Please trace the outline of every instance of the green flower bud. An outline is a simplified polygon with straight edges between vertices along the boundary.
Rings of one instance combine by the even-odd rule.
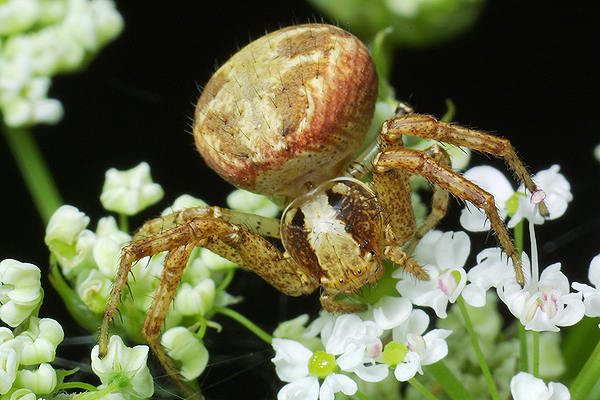
[[[175,327],[166,331],[161,338],[161,344],[166,348],[169,355],[175,360],[181,363],[180,368],[180,374],[187,380],[191,380],[196,378],[205,370],[209,358],[209,354],[202,342],[191,332],[183,327]]]
[[[24,263],[11,259],[7,259],[0,262],[0,305],[0,319],[12,327],[16,327],[24,321],[38,307],[42,300],[42,291],[40,281],[40,272],[39,268],[32,264]]]
[[[202,248],[200,254],[200,258],[205,265],[211,270],[216,271],[218,270],[229,269],[237,267],[238,265],[218,255],[207,249]]]
[[[130,242],[132,238],[129,234],[120,230],[114,217],[108,216],[109,217],[104,217],[99,220],[97,225],[96,234],[98,237],[105,238],[109,239],[121,245]]]
[[[49,394],[53,392],[57,384],[57,377],[56,372],[48,363],[41,363],[38,369],[32,370],[22,369],[17,372],[17,378],[15,381],[15,387],[27,388],[37,395]]]
[[[18,357],[17,353],[13,347],[9,346],[0,346],[0,394],[4,394],[10,391],[16,378],[17,369],[18,365]]]
[[[13,339],[14,339],[13,331],[8,328],[4,327],[0,327],[0,346],[1,344]]]
[[[92,262],[92,252],[96,237],[94,233],[85,229],[89,223],[89,218],[85,214],[74,207],[69,205],[63,205],[52,215],[46,229],[45,242],[49,249],[58,260],[62,268],[62,273],[68,277],[75,274],[75,269],[83,264]]]
[[[187,194],[185,194],[178,197],[171,206],[165,209],[161,214],[163,216],[167,215],[187,209],[196,207],[207,206],[207,203],[202,200]]]
[[[215,295],[215,285],[213,279],[205,279],[196,285],[193,286],[188,283],[183,283],[180,287],[174,300],[174,306],[175,310],[183,315],[189,316],[192,315],[204,315],[212,308]]]
[[[267,217],[274,217],[278,215],[280,211],[279,207],[269,200],[266,196],[257,194],[241,189],[237,189],[228,195],[227,199],[227,203],[230,208],[241,211]]]
[[[21,389],[14,390],[10,395],[10,397],[6,400],[36,400],[37,396],[30,390],[25,388],[21,388]]]
[[[150,167],[146,162],[142,162],[137,166],[129,170],[121,171],[112,168],[107,171],[105,181],[100,199],[104,208],[108,210],[127,215],[133,215],[162,199],[164,192],[162,188],[159,184],[153,183],[150,174]]]
[[[81,299],[89,309],[91,311],[99,314],[104,312],[112,287],[112,280],[107,277],[99,271],[95,269],[88,269],[79,274],[76,281],[75,286],[76,291]]]
[[[40,11],[40,8],[37,0],[9,0],[4,2],[0,2],[0,35],[8,35],[24,31],[30,28],[36,21]]]
[[[389,26],[393,28],[390,37],[396,44],[404,46],[419,47],[442,43],[458,35],[472,25],[477,18],[484,4],[484,0],[384,0],[375,2],[368,0],[310,0],[312,4],[329,15],[335,20],[339,20],[350,26],[353,31],[366,38],[371,38],[379,31]]]
[[[31,317],[29,321],[27,329],[19,334],[15,339],[19,347],[20,365],[32,365],[41,363],[54,361],[57,346],[61,343],[64,338],[64,333],[60,324],[55,320],[48,318],[40,319],[36,317]]]

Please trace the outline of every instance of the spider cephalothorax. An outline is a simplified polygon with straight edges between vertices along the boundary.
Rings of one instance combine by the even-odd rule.
[[[177,371],[159,342],[158,336],[192,250],[197,246],[202,246],[256,273],[281,292],[294,296],[310,293],[322,286],[321,303],[329,312],[350,312],[363,309],[364,305],[335,299],[335,295],[355,293],[365,284],[379,279],[383,271],[381,258],[389,259],[420,279],[428,279],[428,274],[409,256],[418,240],[445,215],[449,193],[484,210],[501,246],[514,263],[517,282],[524,284],[524,278],[519,257],[498,213],[493,196],[451,169],[448,155],[436,144],[424,151],[404,148],[402,137],[407,135],[433,139],[502,157],[530,192],[536,192],[536,187],[508,140],[436,120],[432,116],[400,112],[383,123],[378,141],[361,154],[355,155],[370,124],[377,95],[377,79],[373,62],[366,48],[357,38],[337,27],[323,24],[306,24],[281,29],[256,40],[239,51],[216,72],[207,84],[196,106],[194,129],[195,143],[208,165],[232,184],[258,193],[276,197],[285,208],[281,221],[215,207],[196,207],[147,222],[134,238],[135,242],[123,248],[120,265],[106,310],[100,336],[100,354],[107,351],[108,326],[118,306],[132,263],[146,256],[168,251],[163,273],[144,326],[143,335],[168,371]],[[411,205],[409,179],[410,174],[422,175],[434,185],[431,212],[417,228]],[[285,252],[281,251],[264,237],[282,240]],[[369,183],[361,181],[371,172],[373,179]],[[548,212],[542,202],[539,209],[544,216]]]

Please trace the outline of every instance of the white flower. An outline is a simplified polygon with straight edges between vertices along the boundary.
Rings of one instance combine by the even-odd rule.
[[[469,305],[476,307],[484,307],[486,300],[486,291],[492,287],[496,287],[501,284],[504,280],[510,279],[514,280],[514,270],[512,260],[508,258],[501,248],[496,247],[485,249],[478,254],[476,259],[477,264],[467,272],[468,283],[462,292],[462,296]]]
[[[40,281],[41,274],[38,267],[29,263],[24,263],[11,259],[7,259],[0,262],[0,305],[0,319],[12,327],[15,327],[22,323],[40,304],[42,300],[42,291]]]
[[[335,373],[337,368],[334,356],[321,351],[314,353],[303,345],[293,340],[273,338],[272,345],[275,351],[275,356],[271,361],[275,364],[276,372],[281,380],[288,383],[278,391],[278,400],[318,400],[333,400],[335,393],[341,392],[347,395],[353,395],[358,389],[357,384],[348,376]],[[318,382],[321,377],[322,383]]]
[[[573,198],[570,189],[570,184],[563,175],[559,173],[561,166],[554,164],[549,169],[540,171],[531,178],[536,184],[545,194],[544,202],[548,208],[549,216],[545,218],[540,215],[538,206],[530,201],[531,194],[521,185],[517,192],[526,192],[528,196],[519,196],[519,206],[516,212],[509,221],[507,225],[510,228],[514,227],[524,218],[528,219],[536,224],[543,224],[546,219],[553,220],[563,215],[567,208],[568,204]]]
[[[133,396],[139,398],[147,398],[151,397],[154,391],[153,379],[146,364],[149,350],[148,346],[140,345],[130,348],[126,347],[119,336],[114,335],[110,337],[107,354],[101,359],[99,357],[99,345],[95,345],[91,352],[91,367],[93,371],[100,379],[103,385],[110,385],[116,382],[120,382],[119,391],[127,396]]]
[[[514,214],[508,223],[508,227],[513,229],[524,217],[536,224],[543,224],[546,219],[552,220],[562,216],[566,210],[568,203],[573,199],[570,189],[570,184],[563,175],[559,173],[560,167],[553,164],[549,169],[540,171],[531,178],[545,195],[544,201],[549,211],[549,217],[543,218],[540,214],[536,203],[532,202],[532,195],[521,185],[518,190],[514,191],[510,183],[502,173],[493,167],[483,166],[474,167],[465,172],[464,176],[494,196],[499,213],[504,220],[511,210]],[[460,219],[461,225],[469,231],[485,231],[490,229],[490,224],[484,212],[467,201],[466,206],[462,211]]]
[[[538,282],[530,281],[531,271],[529,258],[523,253],[522,264],[527,284],[524,289],[513,279],[506,279],[497,289],[499,298],[508,306],[511,313],[518,318],[525,329],[537,331],[559,331],[559,326],[569,326],[575,324],[583,317],[585,310],[580,293],[569,293],[569,282],[565,275],[560,272],[561,264],[557,263],[550,265],[543,270]]]
[[[107,210],[129,215],[133,215],[139,212],[145,208],[159,201],[164,194],[163,190],[159,184],[153,183],[150,174],[150,167],[146,162],[142,162],[137,166],[129,170],[121,171],[112,168],[107,171],[105,181],[100,199],[103,206]]]
[[[383,380],[388,374],[388,369],[386,365],[374,363],[381,354],[383,347],[380,337],[384,331],[372,321],[363,321],[357,315],[351,314],[338,316],[334,324],[333,329],[329,335],[322,336],[326,352],[335,356],[339,356],[336,361],[338,366],[344,371],[353,372],[364,381],[371,382],[377,382]]]
[[[429,231],[421,240],[415,250],[414,259],[426,266],[422,267],[429,273],[430,280],[422,281],[409,277],[400,269],[394,272],[393,277],[402,279],[397,283],[396,288],[401,295],[409,299],[415,305],[432,307],[439,318],[446,318],[447,303],[456,301],[466,283],[466,273],[463,267],[470,251],[470,241],[465,232],[451,232]]]
[[[566,400],[570,399],[570,394],[566,386],[561,383],[551,382],[546,386],[543,380],[525,372],[519,372],[512,378],[510,383],[511,393],[514,400]]]
[[[576,282],[572,282],[572,288],[583,294],[585,309],[585,315],[592,317],[600,317],[600,254],[594,257],[591,262],[588,273],[588,281],[594,285],[594,287],[584,284]]]
[[[422,366],[433,364],[445,357],[448,353],[448,348],[445,339],[453,331],[441,329],[435,329],[423,335],[429,323],[429,318],[425,312],[417,309],[412,311],[407,323],[401,325],[393,329],[392,334],[393,341],[387,344],[383,353],[383,361],[391,366],[395,365],[394,374],[397,380],[402,381],[406,381],[414,377],[416,373],[423,374]]]
[[[194,334],[184,327],[178,326],[165,331],[161,338],[161,344],[165,347],[170,357],[181,363],[179,372],[184,379],[189,380],[195,379],[205,370],[209,358],[209,354],[203,343]]]

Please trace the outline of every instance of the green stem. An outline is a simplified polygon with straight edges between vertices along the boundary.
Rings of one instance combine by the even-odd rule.
[[[445,113],[440,119],[441,121],[449,123],[452,122],[455,115],[456,109],[454,102],[449,98],[448,97],[445,101],[446,107],[447,109]]]
[[[129,233],[129,225],[128,216],[125,214],[120,213],[119,216],[119,227],[121,231]]]
[[[371,398],[367,395],[359,391],[358,391],[352,396],[360,400],[371,400]]]
[[[520,322],[518,323],[520,346],[520,352],[519,371],[529,371],[528,353],[527,334],[523,326]],[[523,221],[522,219],[513,229],[514,239],[517,252],[520,258],[523,251],[524,242]]]
[[[438,362],[430,365],[424,366],[425,371],[433,376],[434,380],[438,382],[450,399],[455,400],[471,400],[472,397],[463,384],[446,365],[443,361],[438,361]]]
[[[44,223],[47,224],[54,211],[61,206],[63,202],[47,166],[43,159],[40,151],[30,131],[23,128],[12,128],[2,125],[2,128],[15,160],[36,207]]]
[[[459,296],[457,300],[458,305],[470,338],[480,366],[486,380],[492,399],[496,400],[500,400],[498,392],[492,376],[484,356],[479,344],[477,335],[473,327],[466,305],[462,296]]]
[[[235,274],[235,268],[230,268],[232,269],[227,270],[226,274],[224,278],[214,292],[218,293],[224,290],[228,287],[232,280]]]
[[[115,380],[102,389],[93,391],[82,392],[74,397],[74,400],[98,400],[111,393],[119,389],[121,382]]]
[[[577,376],[570,388],[571,400],[581,400],[588,399],[589,394],[600,378],[600,341],[599,341],[585,364]]]
[[[233,310],[223,307],[216,307],[215,310],[217,312],[227,316],[233,319],[245,327],[261,339],[270,345],[272,341],[272,336],[265,331],[260,328],[241,314]]]
[[[415,378],[408,379],[408,383],[418,391],[426,398],[432,400],[437,400],[437,398],[423,385]]]
[[[519,321],[518,326],[520,349],[520,353],[519,370],[522,371],[527,372],[529,367],[528,362],[528,354],[527,337],[527,333],[523,325]]]
[[[535,377],[539,377],[539,371],[540,351],[539,332],[533,332],[533,345],[532,343],[533,349],[533,374]]]
[[[64,382],[56,386],[55,391],[67,389],[83,389],[92,392],[98,391],[97,387],[94,386],[90,384],[83,382]]]

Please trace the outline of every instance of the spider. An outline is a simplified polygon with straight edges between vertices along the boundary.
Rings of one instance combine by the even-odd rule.
[[[364,305],[336,299],[336,294],[354,294],[365,284],[377,281],[383,273],[382,258],[392,261],[420,279],[428,279],[428,274],[409,256],[419,239],[436,225],[446,213],[449,193],[484,210],[501,246],[513,262],[517,281],[523,286],[524,278],[520,261],[512,241],[497,211],[493,196],[451,169],[449,157],[437,144],[424,151],[404,148],[403,135],[428,138],[502,157],[530,192],[538,190],[508,140],[477,131],[439,121],[432,116],[415,114],[406,106],[400,107],[395,116],[383,123],[378,140],[356,156],[370,123],[376,102],[378,82],[375,67],[367,49],[361,41],[338,27],[324,24],[306,24],[284,28],[257,39],[231,57],[209,80],[197,102],[193,131],[196,146],[208,165],[227,181],[238,187],[275,198],[285,208],[280,220],[214,207],[191,208],[146,222],[128,246],[122,249],[121,261],[106,309],[100,335],[100,354],[106,354],[109,324],[117,310],[132,263],[144,257],[168,251],[163,273],[143,328],[143,335],[168,372],[176,372],[175,366],[157,340],[191,252],[196,246],[202,246],[256,273],[281,292],[293,296],[308,294],[321,287],[320,303],[329,312],[352,312],[362,310]],[[411,207],[409,176],[422,175],[434,185],[431,212],[418,228]],[[281,239],[284,251],[265,238]],[[541,215],[547,215],[547,207],[540,202]],[[373,181],[362,181],[371,172]]]

